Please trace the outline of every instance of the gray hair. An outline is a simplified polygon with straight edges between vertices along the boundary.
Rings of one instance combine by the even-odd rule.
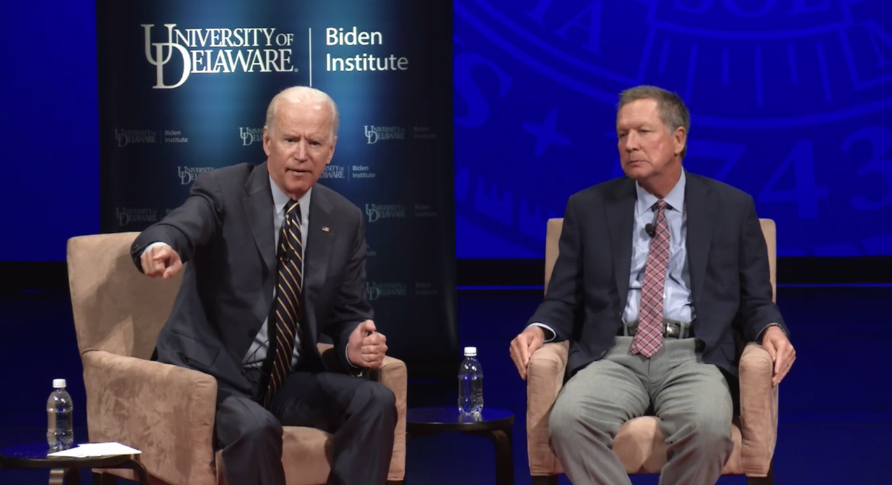
[[[339,112],[336,104],[330,96],[322,91],[311,87],[303,86],[295,86],[286,89],[275,95],[269,104],[267,111],[265,124],[270,131],[274,123],[277,108],[280,101],[286,101],[294,103],[307,104],[317,104],[328,105],[332,112],[332,128],[331,135],[333,140],[336,136],[339,125]]]
[[[655,86],[642,85],[627,89],[621,92],[617,109],[617,115],[624,106],[635,101],[649,99],[656,100],[660,119],[670,132],[673,133],[682,126],[688,134],[690,129],[690,114],[682,98],[675,93]],[[682,159],[686,156],[687,142],[680,155]]]

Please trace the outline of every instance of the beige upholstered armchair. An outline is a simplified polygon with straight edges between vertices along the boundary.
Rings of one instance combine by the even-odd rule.
[[[147,278],[137,271],[128,252],[137,233],[123,233],[75,237],[68,241],[67,256],[71,297],[78,344],[83,363],[89,436],[91,442],[116,441],[142,450],[141,460],[147,469],[152,483],[167,485],[211,485],[224,483],[221,455],[212,449],[217,383],[213,377],[193,370],[150,361],[156,339],[171,310],[181,279],[161,280]],[[286,479],[289,485],[325,484],[331,470],[326,451],[331,436],[320,430],[298,427],[285,427],[283,457]],[[387,357],[376,378],[395,393],[398,417],[393,454],[388,479],[400,483],[405,477],[405,426],[407,371],[404,362]],[[101,483],[115,483],[114,475],[135,480],[131,470],[106,470]],[[330,351],[330,346],[320,345],[320,351]]]
[[[778,389],[771,386],[772,362],[767,352],[760,345],[749,343],[742,349],[739,363],[740,391],[740,416],[735,418],[732,426],[733,452],[722,473],[728,475],[747,475],[749,485],[772,483],[772,460],[776,439],[778,412]],[[546,344],[532,356],[528,371],[528,385],[527,440],[530,471],[534,485],[557,485],[557,475],[564,473],[561,465],[550,449],[548,439],[548,421],[552,407],[562,387],[568,355],[568,342]],[[625,422],[614,441],[614,450],[621,460],[629,474],[647,474],[658,473],[666,461],[666,445],[655,417],[645,416]],[[547,229],[545,283],[547,287],[558,253],[563,219],[549,219]],[[775,290],[776,249],[775,244],[776,227],[773,220],[761,219],[761,226],[768,246],[771,283]]]

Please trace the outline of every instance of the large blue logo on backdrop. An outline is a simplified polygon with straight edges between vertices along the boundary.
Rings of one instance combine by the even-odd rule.
[[[621,175],[616,147],[615,107],[619,91],[638,84],[656,84],[681,94],[693,114],[685,168],[736,186],[754,196],[759,216],[778,221],[778,255],[847,256],[892,254],[892,2],[877,0],[456,0],[454,47],[457,253],[460,258],[543,257],[546,218],[562,216],[567,197],[588,186]]]

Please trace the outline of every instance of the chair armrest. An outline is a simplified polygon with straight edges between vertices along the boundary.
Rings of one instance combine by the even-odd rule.
[[[392,391],[396,397],[397,420],[393,452],[387,481],[401,481],[405,478],[406,464],[406,421],[407,399],[407,367],[405,363],[393,357],[385,357],[383,364],[372,377]]]
[[[527,396],[528,400],[527,421],[527,442],[530,472],[534,476],[542,476],[562,473],[561,466],[549,447],[548,430],[548,422],[553,405],[563,385],[568,356],[569,342],[547,343],[533,354],[530,360],[527,377]]]
[[[766,476],[769,470],[776,442],[778,419],[778,388],[771,385],[773,363],[767,351],[758,343],[748,343],[742,353],[739,365],[740,403],[740,419],[742,440],[741,457],[743,471],[749,476]]]
[[[200,372],[176,366],[98,351],[88,351],[83,354],[84,377],[89,436],[91,442],[117,441],[142,451],[141,460],[150,474],[168,483],[184,483],[206,485],[215,484],[213,438],[217,385],[215,378]]]
[[[402,481],[405,476],[406,442],[407,378],[407,368],[404,362],[393,357],[385,356],[382,366],[369,373],[369,378],[381,383],[393,392],[396,400],[397,418],[393,452],[388,477],[388,481]],[[331,366],[343,367],[337,363],[337,357],[333,346],[329,344],[319,343],[317,347],[324,360]]]

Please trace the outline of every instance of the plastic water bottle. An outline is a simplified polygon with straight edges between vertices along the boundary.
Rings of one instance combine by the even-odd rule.
[[[458,408],[461,415],[479,415],[483,408],[483,374],[482,367],[476,356],[476,347],[465,347],[464,352],[465,357],[461,364],[458,375],[459,385],[459,389]]]
[[[52,451],[57,451],[67,449],[71,447],[73,443],[73,429],[72,424],[73,404],[70,396],[66,389],[66,383],[65,379],[53,379],[53,386],[54,390],[50,395],[47,402],[47,415],[48,419],[47,438],[48,445]]]

